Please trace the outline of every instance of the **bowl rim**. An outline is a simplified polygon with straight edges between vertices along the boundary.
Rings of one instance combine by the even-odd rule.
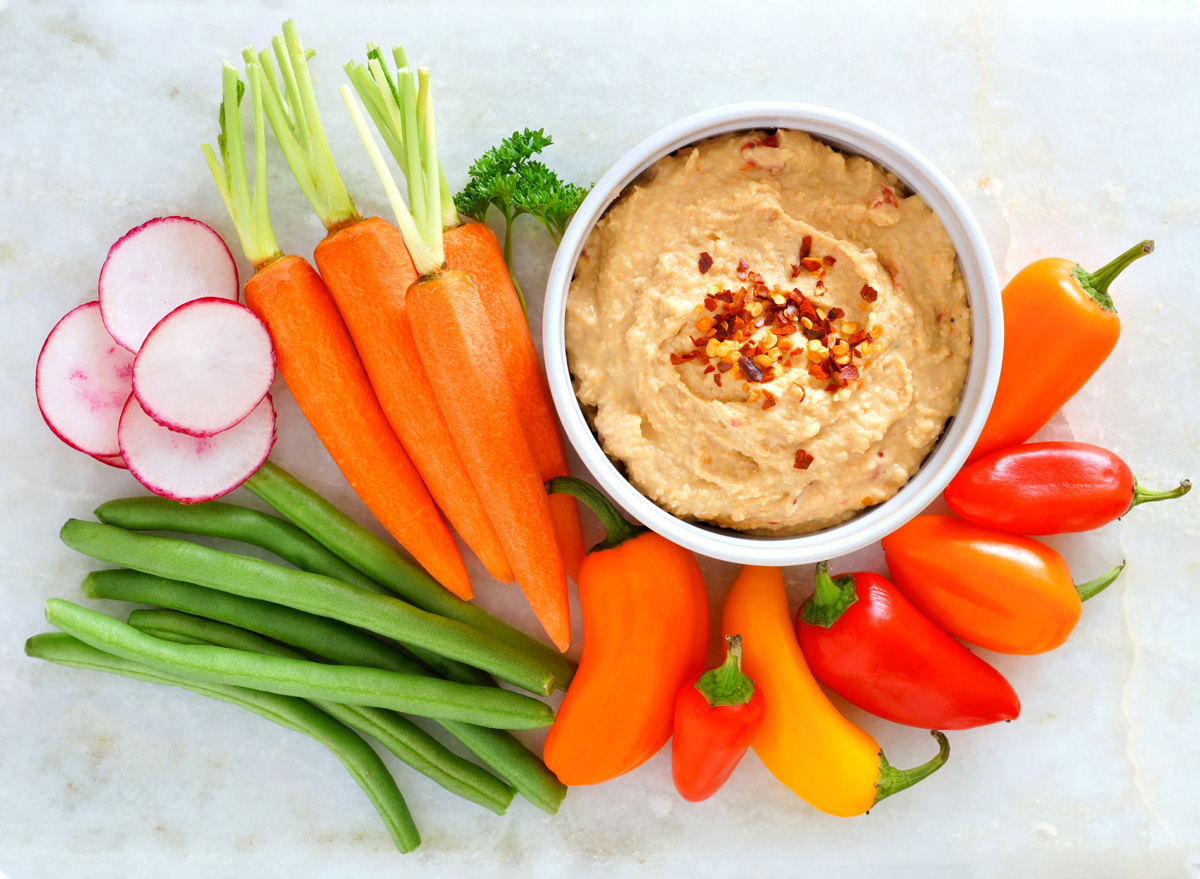
[[[614,501],[648,528],[701,555],[742,564],[773,565],[807,564],[844,555],[877,541],[917,515],[935,499],[965,461],[984,426],[999,378],[1003,345],[1002,306],[997,276],[988,245],[963,196],[931,161],[905,141],[876,124],[844,112],[811,104],[777,101],[754,101],[720,106],[680,119],[647,137],[610,167],[580,206],[564,234],[549,273],[543,311],[543,347],[550,391],[564,431],[589,472]],[[568,367],[565,339],[566,298],[579,254],[594,225],[631,182],[655,161],[679,148],[719,134],[758,128],[780,128],[804,131],[841,152],[863,156],[896,176],[909,191],[920,195],[934,211],[954,243],[972,314],[972,348],[960,406],[917,471],[893,497],[827,529],[791,537],[752,536],[678,518],[638,491],[603,452],[576,399]]]

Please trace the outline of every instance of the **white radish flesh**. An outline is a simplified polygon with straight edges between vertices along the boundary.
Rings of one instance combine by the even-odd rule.
[[[110,248],[100,274],[99,295],[104,323],[115,340],[135,354],[152,328],[164,317],[183,303],[205,297],[216,297],[237,301],[240,281],[234,259],[220,236],[204,223],[185,217],[163,217],[151,220],[129,231]]]
[[[183,304],[160,321],[147,336],[134,361],[133,389],[141,406],[150,417],[171,430],[195,436],[210,436],[229,429],[248,415],[267,393],[274,378],[275,360],[269,331],[263,321],[245,306],[220,298],[205,298]]]
[[[133,356],[110,337],[101,318],[99,303],[94,301],[75,308],[59,321],[46,339],[37,362],[35,384],[39,408],[50,429],[62,440],[73,448],[93,456],[114,456],[119,454],[117,431],[122,409],[132,390]]]
[[[233,428],[211,437],[194,437],[171,431],[157,423],[144,412],[134,396],[130,396],[120,420],[119,432],[121,452],[133,476],[148,489],[160,495],[185,503],[197,503],[220,497],[242,484],[266,460],[275,441],[275,413],[269,393],[249,415]]]

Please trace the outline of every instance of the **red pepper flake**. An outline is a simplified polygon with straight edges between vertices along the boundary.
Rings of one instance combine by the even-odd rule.
[[[713,374],[713,379],[717,387],[722,387],[722,377],[720,372]]]
[[[790,278],[797,278],[800,274],[802,270],[800,265],[795,264],[791,264]]]
[[[837,260],[833,256],[829,255],[822,256],[822,262],[827,266],[833,266]]]
[[[843,318],[845,314],[844,310],[838,307],[832,307],[827,313],[827,319],[831,321]]]
[[[704,306],[707,310],[711,312],[715,311],[717,306],[717,302],[715,298],[710,297],[706,297],[704,301]]]
[[[799,259],[802,261],[810,255],[812,244],[812,235],[805,235],[802,239],[799,251]]]
[[[762,382],[763,376],[761,371],[748,357],[743,355],[739,359],[738,364],[747,380],[755,382]]]
[[[712,373],[716,368],[710,364],[704,369],[703,374],[708,375],[706,374]]]
[[[702,252],[699,256],[698,268],[701,274],[706,274],[713,264],[712,257],[706,252]]]
[[[770,392],[763,390],[764,401],[761,407],[764,411],[776,405],[776,399]]]
[[[794,464],[794,469],[807,470],[813,462],[815,460],[813,456],[803,449],[798,449],[795,455]]]
[[[810,363],[808,370],[810,376],[822,380],[827,380],[831,377],[831,373],[827,359],[816,363]]]
[[[850,381],[859,379],[859,371],[857,367],[850,364],[839,367],[838,374],[842,380]]]
[[[840,390],[841,386],[835,381],[831,381],[824,389],[826,392],[833,393]]]
[[[725,373],[732,369],[733,364],[725,361],[722,361],[717,364],[717,368],[720,372]]]
[[[727,290],[722,290],[713,297],[714,299],[731,305],[733,301],[733,295],[731,291]]]
[[[820,260],[814,257],[805,257],[800,261],[803,268],[809,272],[816,272],[820,270],[822,264]]]
[[[776,327],[771,331],[777,336],[784,336],[793,334],[797,331],[797,327],[793,324],[786,324],[781,326]]]
[[[780,145],[779,134],[776,132],[761,140],[756,141],[756,144],[772,148],[778,148]]]
[[[865,330],[859,330],[852,335],[847,341],[850,346],[856,346],[864,342],[874,340],[870,332]]]
[[[707,344],[707,339],[703,338],[698,340],[691,336],[689,336],[689,339],[695,348],[705,348]]]
[[[740,259],[736,271],[737,277],[741,280],[745,281],[748,277],[749,264],[744,259]]]
[[[869,285],[864,284],[859,294],[866,302],[873,303],[877,300],[878,294],[876,290]]]

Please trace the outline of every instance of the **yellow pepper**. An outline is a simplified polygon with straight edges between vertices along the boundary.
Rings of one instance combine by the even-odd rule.
[[[796,638],[779,568],[744,566],[726,599],[722,624],[725,635],[741,635],[743,650],[742,668],[764,695],[764,721],[751,746],[773,775],[797,795],[824,813],[847,817],[862,814],[884,798],[914,784],[936,771],[948,758],[949,746],[944,734],[934,730],[940,753],[928,762],[908,770],[892,769],[874,739],[839,713],[811,674]]]

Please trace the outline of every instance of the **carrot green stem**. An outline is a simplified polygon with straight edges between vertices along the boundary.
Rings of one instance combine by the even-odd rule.
[[[857,599],[854,577],[848,574],[833,578],[829,573],[827,560],[817,564],[815,575],[815,592],[803,603],[800,614],[804,622],[829,629]]]
[[[1154,240],[1144,240],[1120,255],[1109,263],[1094,272],[1088,273],[1079,266],[1075,266],[1070,272],[1087,295],[1106,311],[1115,312],[1115,306],[1107,288],[1117,276],[1134,261],[1154,251]]]
[[[1177,498],[1186,495],[1191,489],[1191,482],[1187,479],[1181,480],[1179,486],[1173,489],[1165,490],[1151,490],[1140,487],[1135,478],[1133,497],[1127,512],[1140,504]]]
[[[252,196],[248,178],[240,104],[244,91],[244,85],[232,65],[224,64],[222,70],[222,101],[219,116],[218,157],[210,145],[202,144],[202,151],[219,192],[233,222],[246,257],[257,271],[282,257],[271,227],[267,204],[266,153],[261,86],[252,75],[250,84],[253,108],[255,156],[255,186]]]
[[[591,485],[576,478],[568,476],[553,477],[545,483],[548,494],[566,494],[584,503],[597,515],[607,532],[605,540],[593,547],[589,552],[597,552],[615,548],[649,530],[643,526],[633,524],[624,518],[604,495]]]
[[[264,101],[267,117],[286,160],[304,195],[326,228],[332,231],[357,221],[360,217],[339,175],[324,133],[307,64],[308,54],[303,47],[293,20],[283,23],[283,35],[272,38],[272,46],[280,77],[276,77],[270,54],[264,50],[256,55],[249,48],[243,55],[249,69],[260,67],[265,82]],[[279,78],[283,83],[283,92],[279,87]]]
[[[947,737],[939,731],[935,730],[930,732],[939,742],[939,753],[926,763],[909,769],[899,770],[892,768],[881,750],[879,754],[879,776],[875,786],[876,794],[873,805],[878,803],[882,800],[911,786],[926,778],[946,763],[950,750]]]
[[[708,702],[711,707],[734,706],[743,705],[750,701],[754,693],[754,682],[741,671],[741,635],[726,635],[727,652],[723,665],[705,671],[696,681],[694,686]]]
[[[1081,601],[1085,601],[1095,596],[1114,582],[1122,572],[1125,566],[1124,562],[1094,579],[1075,586]]]

